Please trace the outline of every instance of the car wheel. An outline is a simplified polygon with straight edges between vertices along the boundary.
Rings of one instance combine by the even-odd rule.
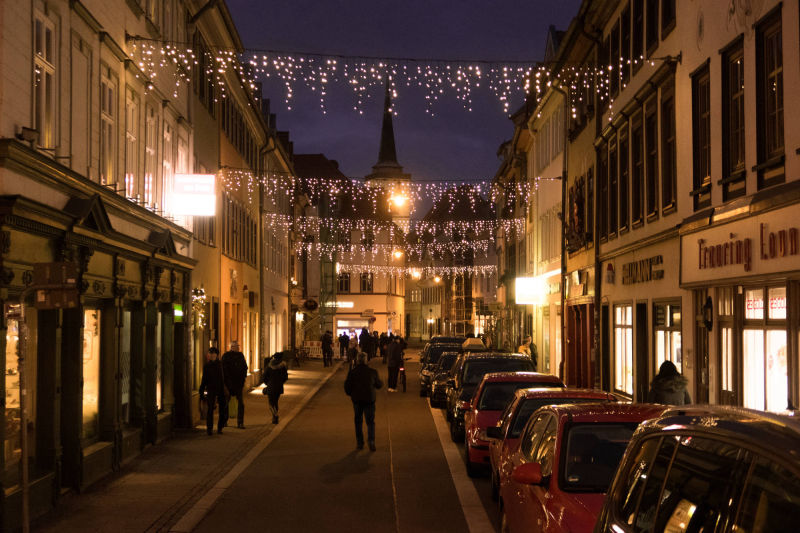
[[[422,397],[426,397],[426,391],[425,389],[421,387],[419,392],[419,396]]]
[[[453,442],[458,443],[461,439],[460,435],[458,434],[458,430],[456,422],[453,420],[450,425],[450,429],[451,439]]]
[[[496,502],[499,501],[499,485],[496,473],[492,467],[491,482],[491,496],[492,500]]]
[[[453,421],[453,417],[450,409],[448,407],[446,410],[446,418],[447,422],[451,423],[452,426]]]

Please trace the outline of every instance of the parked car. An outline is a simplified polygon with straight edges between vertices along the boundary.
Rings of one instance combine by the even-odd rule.
[[[511,532],[536,530],[577,533],[591,531],[602,506],[605,493],[609,486],[627,445],[639,423],[662,414],[667,407],[648,404],[588,403],[584,404],[553,405],[542,407],[531,416],[522,433],[517,450],[500,460],[500,501],[502,530]]]
[[[444,352],[440,357],[436,367],[433,371],[430,388],[430,406],[434,408],[446,407],[446,398],[447,380],[452,369],[460,354],[459,352]]]
[[[456,344],[461,345],[467,338],[463,336],[452,336],[436,335],[431,338],[429,342],[430,345],[439,344]]]
[[[518,389],[526,389],[533,387],[552,386],[561,390],[563,384],[560,379],[550,375],[533,372],[497,372],[484,375],[470,401],[469,407],[464,414],[464,427],[465,461],[468,475],[473,478],[489,468],[489,442],[486,432],[486,428],[495,426],[499,419]]]
[[[466,352],[459,357],[447,382],[447,399],[446,414],[450,427],[451,437],[454,442],[460,442],[464,436],[463,414],[468,410],[471,399],[478,385],[485,374],[493,372],[534,371],[533,363],[527,355],[492,352],[482,352],[474,353]],[[564,384],[559,378],[546,374],[540,374],[539,383],[543,386],[551,385],[560,387]]]
[[[725,406],[692,406],[684,408],[673,408],[640,426],[628,446],[595,526],[594,532],[688,531],[745,532],[798,532],[797,518],[800,514],[800,421],[793,417]]]
[[[456,344],[431,344],[424,353],[420,356],[420,369],[419,373],[420,383],[420,396],[425,396],[429,393],[435,369],[442,353],[447,352],[458,352],[460,345]]]
[[[618,401],[617,397],[608,392],[592,389],[548,388],[530,388],[516,391],[513,398],[494,426],[489,425],[486,430],[486,436],[489,443],[489,457],[491,477],[491,493],[494,500],[498,500],[499,488],[499,468],[501,457],[508,457],[517,450],[521,433],[533,412],[544,406],[572,403],[583,403],[607,401]]]

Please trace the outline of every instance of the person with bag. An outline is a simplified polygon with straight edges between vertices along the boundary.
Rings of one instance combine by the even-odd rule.
[[[221,434],[227,417],[227,389],[224,382],[222,363],[219,359],[219,352],[217,348],[213,347],[208,349],[207,362],[204,364],[199,392],[201,399],[205,397],[207,406],[206,412],[207,431],[208,435],[213,435],[213,418],[215,403],[219,410],[217,432]]]
[[[269,360],[265,367],[263,375],[263,383],[266,385],[262,392],[267,396],[269,407],[272,413],[272,424],[278,424],[279,420],[279,410],[278,405],[279,399],[284,391],[284,384],[288,378],[288,371],[286,363],[283,360],[283,356],[282,352],[276,352]]]
[[[238,341],[235,340],[230,342],[230,350],[224,353],[222,357],[222,362],[225,384],[229,392],[231,397],[236,399],[237,415],[237,427],[244,430],[244,403],[243,398],[244,386],[247,374],[248,366],[243,353],[239,349]]]
[[[365,417],[368,433],[368,444],[371,451],[376,451],[375,438],[375,412],[376,390],[383,386],[377,371],[367,365],[368,355],[363,351],[358,353],[356,357],[357,363],[348,373],[344,386],[346,394],[350,397],[353,404],[354,412],[355,432],[357,443],[357,449],[363,449],[364,443],[362,421]]]

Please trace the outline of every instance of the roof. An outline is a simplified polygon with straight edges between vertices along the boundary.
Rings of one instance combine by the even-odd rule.
[[[295,173],[299,178],[337,178],[345,180],[349,178],[341,172],[337,161],[329,159],[323,154],[294,154],[293,158]]]
[[[590,398],[616,400],[616,397],[611,393],[596,389],[558,388],[536,388],[519,389],[515,393],[517,397],[532,398]]]
[[[525,382],[536,381],[546,383],[558,383],[563,384],[561,379],[554,375],[535,372],[492,372],[484,375],[483,380],[485,382]]]
[[[639,429],[644,432],[677,432],[689,430],[698,432],[711,433],[718,437],[728,438],[757,447],[762,447],[772,450],[780,450],[781,455],[788,458],[793,456],[796,462],[800,460],[800,420],[793,414],[768,413],[739,407],[703,405],[699,406],[673,407],[666,409],[664,413]]]
[[[660,416],[667,408],[666,406],[646,403],[605,403],[598,403],[566,404],[549,406],[542,408],[553,411],[560,418],[566,418],[573,422],[599,422],[604,421],[613,422],[640,422]]]
[[[495,219],[495,214],[492,204],[475,191],[471,185],[462,185],[449,190],[439,198],[424,216],[422,220],[434,222]]]

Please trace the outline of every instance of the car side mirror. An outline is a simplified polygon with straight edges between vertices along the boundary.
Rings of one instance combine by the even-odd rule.
[[[530,485],[542,485],[543,479],[540,463],[531,462],[519,465],[512,472],[512,479],[519,484]]]
[[[486,431],[486,434],[488,438],[499,440],[503,440],[502,430],[500,426],[489,426]]]

